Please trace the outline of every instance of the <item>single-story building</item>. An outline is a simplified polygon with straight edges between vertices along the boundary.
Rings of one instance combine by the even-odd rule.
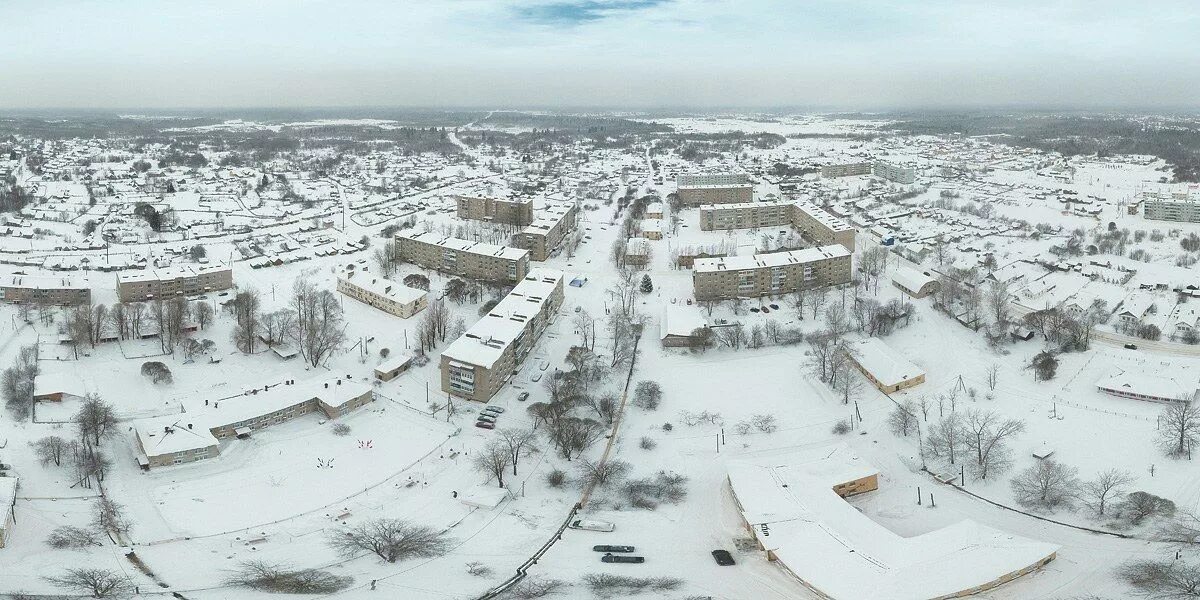
[[[693,333],[698,329],[707,328],[708,324],[696,305],[670,304],[665,307],[660,324],[660,339],[662,347],[690,347],[694,341]]]
[[[892,276],[892,281],[895,286],[913,298],[922,298],[936,292],[941,285],[937,280],[919,271],[900,266]]]
[[[768,558],[820,598],[836,599],[919,600],[947,599],[980,593],[1032,572],[1055,559],[1058,546],[964,520],[921,535],[904,537],[874,521],[845,498],[878,489],[878,473],[873,467],[843,449],[830,455],[828,448],[814,453],[779,457],[766,462],[734,461],[728,466],[728,483],[743,523]]]
[[[386,382],[395,378],[408,369],[411,365],[413,359],[412,355],[402,353],[397,356],[391,357],[379,365],[374,370],[374,375],[377,380]]]
[[[849,357],[868,380],[884,393],[892,393],[915,386],[925,381],[925,372],[877,338],[870,338],[850,345]]]
[[[1192,402],[1197,396],[1197,390],[1195,377],[1191,378],[1191,384],[1185,384],[1173,378],[1130,372],[1125,372],[1100,380],[1095,384],[1100,391],[1113,396],[1141,400],[1163,402]]]

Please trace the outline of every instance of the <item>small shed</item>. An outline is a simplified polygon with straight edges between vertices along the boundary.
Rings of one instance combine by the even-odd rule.
[[[391,358],[382,363],[374,369],[374,373],[377,380],[382,381],[389,381],[397,377],[411,366],[413,359],[412,355],[402,354]]]

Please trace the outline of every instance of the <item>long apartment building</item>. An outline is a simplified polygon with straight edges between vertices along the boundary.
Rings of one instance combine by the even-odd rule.
[[[915,182],[916,173],[915,169],[889,163],[882,161],[876,161],[872,168],[872,174],[877,177],[880,177],[899,184],[911,184]]]
[[[533,199],[508,199],[472,196],[455,196],[458,218],[462,219],[479,220],[511,225],[520,227],[530,225],[534,220]]]
[[[1200,194],[1194,189],[1182,187],[1163,191],[1144,191],[1141,195],[1143,207],[1143,214],[1146,219],[1183,222],[1200,222]]]
[[[428,292],[400,284],[365,271],[346,270],[338,275],[336,287],[338,292],[395,316],[406,319],[426,308],[428,303]]]
[[[254,431],[308,414],[319,414],[328,419],[338,418],[374,400],[374,392],[370,385],[353,381],[348,378],[300,383],[287,379],[282,383],[247,390],[240,396],[214,400],[198,410],[176,415],[136,420],[133,425],[137,445],[138,461],[144,468],[176,465],[219,456],[221,440],[237,437],[247,437]]]
[[[421,233],[406,231],[396,236],[400,259],[423,267],[474,280],[497,282],[517,282],[523,280],[529,271],[530,254],[528,250],[470,241],[446,236],[430,231]]]
[[[693,266],[693,278],[694,296],[701,301],[781,295],[803,289],[811,289],[847,283],[852,279],[852,253],[843,246],[837,244],[792,251],[742,256],[696,259]]]
[[[694,207],[709,204],[744,203],[752,202],[753,187],[746,174],[714,174],[712,175],[681,175],[677,177],[678,194],[681,204],[686,207]]]
[[[853,163],[846,163],[825,165],[821,167],[821,176],[825,178],[834,178],[851,176],[868,175],[872,174],[873,166],[872,162],[857,162]]]
[[[538,339],[562,303],[564,297],[563,272],[552,269],[538,268],[533,270],[502,300],[485,316],[476,323],[442,352],[440,364],[442,391],[466,399],[485,402],[495,395],[531,352]]]
[[[853,252],[856,230],[843,220],[806,201],[778,201],[767,202],[710,205],[700,206],[700,228],[706,231],[786,226],[790,226],[820,245],[841,244]]]
[[[529,226],[513,237],[513,245],[529,251],[531,260],[544,261],[558,252],[567,236],[577,227],[578,213],[578,205],[574,203],[548,205]]]
[[[85,281],[56,276],[15,275],[0,275],[0,301],[16,304],[51,305],[74,305],[90,303],[91,297],[90,288]]]
[[[232,268],[221,265],[188,265],[154,269],[146,269],[141,271],[121,272],[117,274],[117,290],[119,299],[124,302],[143,301],[199,294],[227,289],[233,287]]]

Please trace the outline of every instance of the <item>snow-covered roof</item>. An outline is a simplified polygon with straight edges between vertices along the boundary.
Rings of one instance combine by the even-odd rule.
[[[343,281],[347,284],[361,289],[374,295],[392,300],[401,304],[409,304],[418,301],[427,295],[426,291],[414,288],[366,273],[359,273],[359,277],[354,277],[354,272],[349,272],[343,275],[339,275],[338,279]]]
[[[902,537],[868,518],[832,490],[834,486],[876,473],[870,465],[844,452],[828,457],[792,457],[769,466],[738,461],[729,464],[729,483],[759,541],[791,572],[826,597],[839,599],[920,600],[964,594],[979,586],[990,586],[1000,579],[1052,557],[1058,549],[1055,545],[1016,536],[967,520],[915,537]]]
[[[477,242],[444,236],[433,231],[421,232],[406,231],[398,234],[399,237],[404,237],[412,240],[435,245],[445,248],[479,255],[496,257],[511,260],[518,260],[528,255],[528,250]]]
[[[1187,385],[1173,378],[1133,372],[1125,372],[1103,379],[1096,383],[1097,388],[1105,392],[1120,395],[1133,395],[1153,399],[1168,401],[1189,400],[1196,395],[1197,389],[1195,378]]]
[[[530,271],[522,281],[486,315],[478,321],[442,352],[443,356],[453,360],[490,369],[514,340],[525,331],[527,322],[540,312],[557,287],[561,285],[564,275],[561,271],[545,268],[537,268]]]
[[[914,293],[919,292],[926,285],[937,282],[935,279],[917,270],[905,267],[898,267],[892,277],[892,281],[905,290]]]
[[[182,414],[140,419],[134,422],[134,428],[137,436],[147,457],[153,457],[206,448],[220,444],[217,438],[210,433],[210,425],[203,414]]]
[[[140,271],[130,271],[117,273],[118,282],[123,283],[158,281],[165,281],[193,277],[220,272],[231,271],[229,266],[219,265],[187,265],[171,266],[154,269],[147,269]]]
[[[691,335],[698,328],[707,327],[707,323],[697,306],[691,306],[680,304],[670,304],[665,307],[660,325],[660,340],[669,336],[679,336],[686,337]]]
[[[388,373],[404,367],[413,360],[413,356],[405,353],[401,353],[384,361],[375,368],[375,371],[383,373]]]
[[[808,263],[827,259],[850,256],[850,251],[840,244],[808,248],[792,251],[741,256],[695,259],[693,271],[699,273],[707,272],[732,271]]]
[[[876,380],[885,387],[890,387],[924,374],[924,371],[908,360],[877,338],[868,338],[853,345],[854,360]]]
[[[4,275],[0,282],[0,287],[38,290],[61,289],[88,289],[90,284],[85,280],[79,280],[67,277],[44,275],[13,275]]]

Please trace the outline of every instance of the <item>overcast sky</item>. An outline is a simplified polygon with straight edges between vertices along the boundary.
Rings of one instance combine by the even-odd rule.
[[[1091,0],[417,0],[0,0],[0,108],[54,107],[391,106],[551,107],[556,106],[663,107],[810,106],[860,108],[943,106],[1197,106],[1200,102],[1200,3],[1195,0],[1127,1]]]

